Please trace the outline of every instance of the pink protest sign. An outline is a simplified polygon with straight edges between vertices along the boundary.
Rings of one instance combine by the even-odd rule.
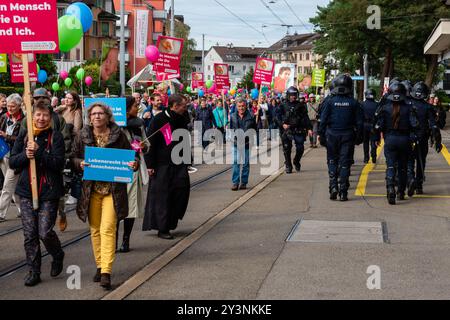
[[[204,84],[204,75],[203,73],[199,73],[196,72],[192,73],[192,81],[191,88],[194,89],[202,87]]]
[[[168,80],[180,77],[180,65],[183,46],[183,39],[163,36],[158,37],[157,45],[160,55],[158,59],[154,64],[154,68],[157,73],[157,80],[160,81]]]
[[[160,130],[162,133],[164,137],[166,145],[170,145],[170,144],[172,141],[172,133],[171,128],[169,123],[166,123]]]
[[[254,83],[259,84],[263,84],[270,85],[272,81],[273,73],[275,65],[275,61],[271,59],[263,58],[257,58],[255,70],[253,80]]]
[[[0,0],[0,52],[5,53],[37,52],[42,53],[57,53],[58,50],[57,0],[24,0],[18,1],[4,0]]]
[[[22,60],[22,54],[10,54],[9,58],[10,62],[11,80],[12,83],[24,83],[23,67]],[[28,54],[29,68],[29,74],[31,82],[37,82],[37,63],[34,54]]]
[[[219,64],[215,63],[214,66],[215,77],[216,89],[219,90],[226,89],[230,89],[230,83],[229,78],[228,65],[226,64]]]

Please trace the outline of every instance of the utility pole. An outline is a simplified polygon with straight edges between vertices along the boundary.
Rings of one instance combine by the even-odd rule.
[[[120,18],[121,16],[120,35],[120,74],[121,92],[121,96],[124,97],[125,95],[125,50],[124,29],[124,20],[125,4],[125,0],[121,0],[120,3],[121,3]]]
[[[174,0],[171,0],[171,20],[170,31],[171,37],[174,37],[174,30],[175,26],[174,17],[175,13],[174,6]]]
[[[202,34],[202,71],[203,75],[205,71],[204,69],[204,66],[205,52],[204,53],[205,47],[205,34]]]
[[[368,85],[369,73],[369,69],[368,54],[364,54],[364,88],[364,93],[367,89],[368,91]]]

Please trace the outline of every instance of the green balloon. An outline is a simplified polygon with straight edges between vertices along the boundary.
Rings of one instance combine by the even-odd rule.
[[[56,82],[52,84],[52,87],[53,91],[59,91],[60,87],[58,83]]]
[[[208,88],[212,87],[213,83],[213,81],[212,80],[208,80],[205,82],[206,88],[210,89]]]
[[[189,85],[186,89],[187,92],[190,93],[192,92],[192,89]]]
[[[72,79],[70,78],[66,78],[64,82],[67,87],[70,87],[72,84]]]
[[[78,78],[81,82],[85,76],[85,70],[82,68],[80,68],[76,73],[77,80]]]
[[[39,73],[40,69],[40,67],[38,63],[37,65],[37,73]]]
[[[78,45],[83,36],[83,30],[82,25],[79,19],[74,16],[65,15],[58,19],[58,25],[59,47],[60,51],[64,52],[68,52],[73,48]]]

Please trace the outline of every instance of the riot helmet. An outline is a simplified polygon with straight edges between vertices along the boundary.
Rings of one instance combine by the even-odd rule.
[[[390,85],[389,89],[387,99],[394,102],[404,101],[406,98],[406,88],[404,84],[399,82],[396,82]]]
[[[299,95],[299,91],[296,87],[292,86],[288,88],[286,92],[286,98],[289,102],[290,96],[295,96],[296,100],[297,99]]]
[[[428,98],[429,94],[429,89],[427,85],[422,81],[416,83],[413,88],[411,92],[411,97],[418,100],[424,100]]]
[[[374,100],[375,98],[375,90],[371,89],[369,89],[364,92],[364,93],[366,100]]]
[[[353,81],[351,77],[345,74],[341,74],[343,75],[338,75],[332,82],[333,87],[333,92],[338,95],[347,95],[352,93],[353,87]]]

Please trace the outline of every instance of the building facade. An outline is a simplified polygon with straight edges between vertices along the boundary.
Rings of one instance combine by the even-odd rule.
[[[314,41],[321,36],[312,32],[307,34],[301,34],[287,35],[267,49],[268,56],[276,61],[276,63],[290,63],[296,65],[296,71],[295,76],[296,80],[302,76],[311,75],[314,68],[319,68],[318,62],[321,57],[313,52],[314,45]]]
[[[124,22],[125,28],[124,35],[126,44],[125,61],[126,65],[132,76],[136,74],[149,63],[145,57],[145,49],[148,45],[155,44],[159,35],[162,35],[164,31],[164,24],[167,18],[167,13],[165,10],[165,0],[151,0],[147,1],[141,0],[125,0],[125,15]],[[118,41],[120,41],[120,28],[121,24],[120,17],[120,0],[113,0],[117,10],[116,14],[118,18],[115,28],[115,34]]]

